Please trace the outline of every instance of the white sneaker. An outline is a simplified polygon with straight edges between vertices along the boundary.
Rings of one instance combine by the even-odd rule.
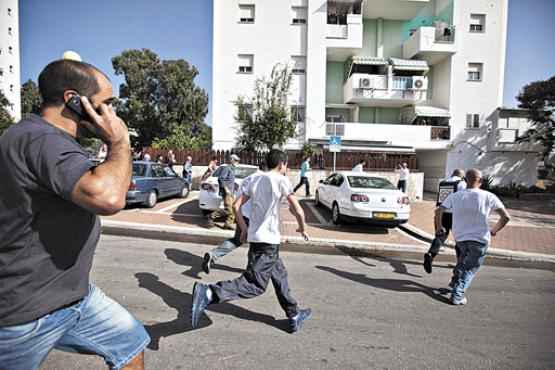
[[[451,303],[454,305],[466,305],[467,303],[468,302],[466,297],[463,297],[463,298],[459,300],[454,300],[456,299],[451,298]]]

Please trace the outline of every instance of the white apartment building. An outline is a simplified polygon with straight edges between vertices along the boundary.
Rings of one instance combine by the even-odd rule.
[[[305,143],[319,145],[325,150],[332,134],[342,135],[342,150],[394,153],[415,153],[420,171],[425,172],[425,189],[435,191],[439,180],[456,168],[478,167],[495,178],[496,183],[516,182],[531,185],[535,182],[536,162],[534,148],[508,143],[508,127],[499,127],[499,109],[503,98],[508,0],[214,0],[213,45],[213,149],[230,149],[234,147],[238,126],[234,119],[237,110],[233,102],[239,95],[250,96],[257,77],[268,76],[276,62],[292,63],[294,72],[290,105],[295,108],[299,122],[299,135],[288,143],[288,149],[298,149]],[[509,127],[516,132],[529,126],[519,120],[512,120]],[[505,141],[502,145],[495,144],[502,136]]]
[[[18,0],[2,0],[0,3],[0,89],[12,104],[12,107],[8,110],[17,122],[21,117],[20,79],[20,63],[19,40],[19,27]]]

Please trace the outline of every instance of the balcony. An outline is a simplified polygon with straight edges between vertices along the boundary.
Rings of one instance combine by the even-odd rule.
[[[326,37],[327,41],[327,46],[333,48],[362,48],[363,34],[363,24],[362,15],[358,14],[348,14],[342,19],[346,20],[340,22],[332,23],[328,20]]]
[[[354,103],[361,106],[376,107],[387,107],[398,108],[425,101],[427,98],[427,87],[428,81],[426,76],[404,76],[376,75],[360,74],[356,73],[351,75],[344,85],[344,102],[350,104]]]
[[[332,132],[341,133],[343,141],[355,141],[357,142],[366,141],[383,145],[402,146],[412,147],[416,149],[437,149],[444,148],[448,143],[450,135],[450,127],[447,126],[443,127],[414,125],[394,124],[380,124],[351,122],[339,123],[335,123],[337,127],[333,129],[334,123],[328,122],[326,124],[326,133],[329,137]]]
[[[417,58],[426,61],[429,65],[433,65],[456,53],[455,35],[455,31],[454,27],[441,24],[435,27],[419,27],[403,44],[403,57],[407,59]]]

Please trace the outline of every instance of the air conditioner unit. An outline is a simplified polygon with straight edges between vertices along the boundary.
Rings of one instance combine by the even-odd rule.
[[[412,79],[412,89],[417,90],[427,90],[428,84],[427,78],[423,76],[414,76]]]
[[[359,87],[365,89],[373,88],[372,87],[372,80],[369,78],[361,78],[359,81]]]

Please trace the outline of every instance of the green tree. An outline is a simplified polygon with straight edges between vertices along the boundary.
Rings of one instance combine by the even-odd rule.
[[[293,118],[287,103],[287,98],[290,91],[292,74],[288,66],[277,64],[273,68],[269,78],[262,77],[256,80],[253,97],[248,99],[240,95],[235,102],[237,109],[236,120],[239,124],[237,144],[239,148],[246,150],[267,150],[277,147],[281,147],[296,134],[296,122]]]
[[[206,148],[210,148],[211,144],[211,128],[203,124],[202,132],[198,132],[195,136],[191,136],[186,126],[178,126],[174,128],[171,134],[163,139],[155,138],[151,146],[156,149],[175,149],[179,150],[188,149],[194,150]]]
[[[528,110],[533,127],[517,140],[524,142],[541,143],[543,147],[542,158],[547,169],[551,170],[555,169],[554,163],[549,163],[549,157],[555,149],[555,122],[554,118],[555,110],[555,75],[549,79],[544,81],[537,81],[526,85],[517,97],[520,108]]]
[[[0,89],[0,135],[12,124],[14,123],[13,117],[11,115],[8,110],[12,105]]]
[[[41,99],[39,91],[37,84],[30,79],[21,86],[21,102],[22,116],[31,113],[38,114],[40,111]]]
[[[202,141],[210,131],[204,122],[208,109],[208,97],[205,91],[196,85],[194,81],[199,72],[196,68],[182,59],[176,60],[161,60],[155,53],[148,49],[140,50],[126,50],[120,55],[111,59],[116,74],[124,76],[125,82],[120,85],[119,93],[120,97],[116,104],[117,113],[137,132],[138,136],[135,140],[140,146],[148,146],[155,142],[159,143],[166,139],[170,142],[182,141],[183,135],[191,137],[189,143],[198,147],[209,146],[210,142]]]

